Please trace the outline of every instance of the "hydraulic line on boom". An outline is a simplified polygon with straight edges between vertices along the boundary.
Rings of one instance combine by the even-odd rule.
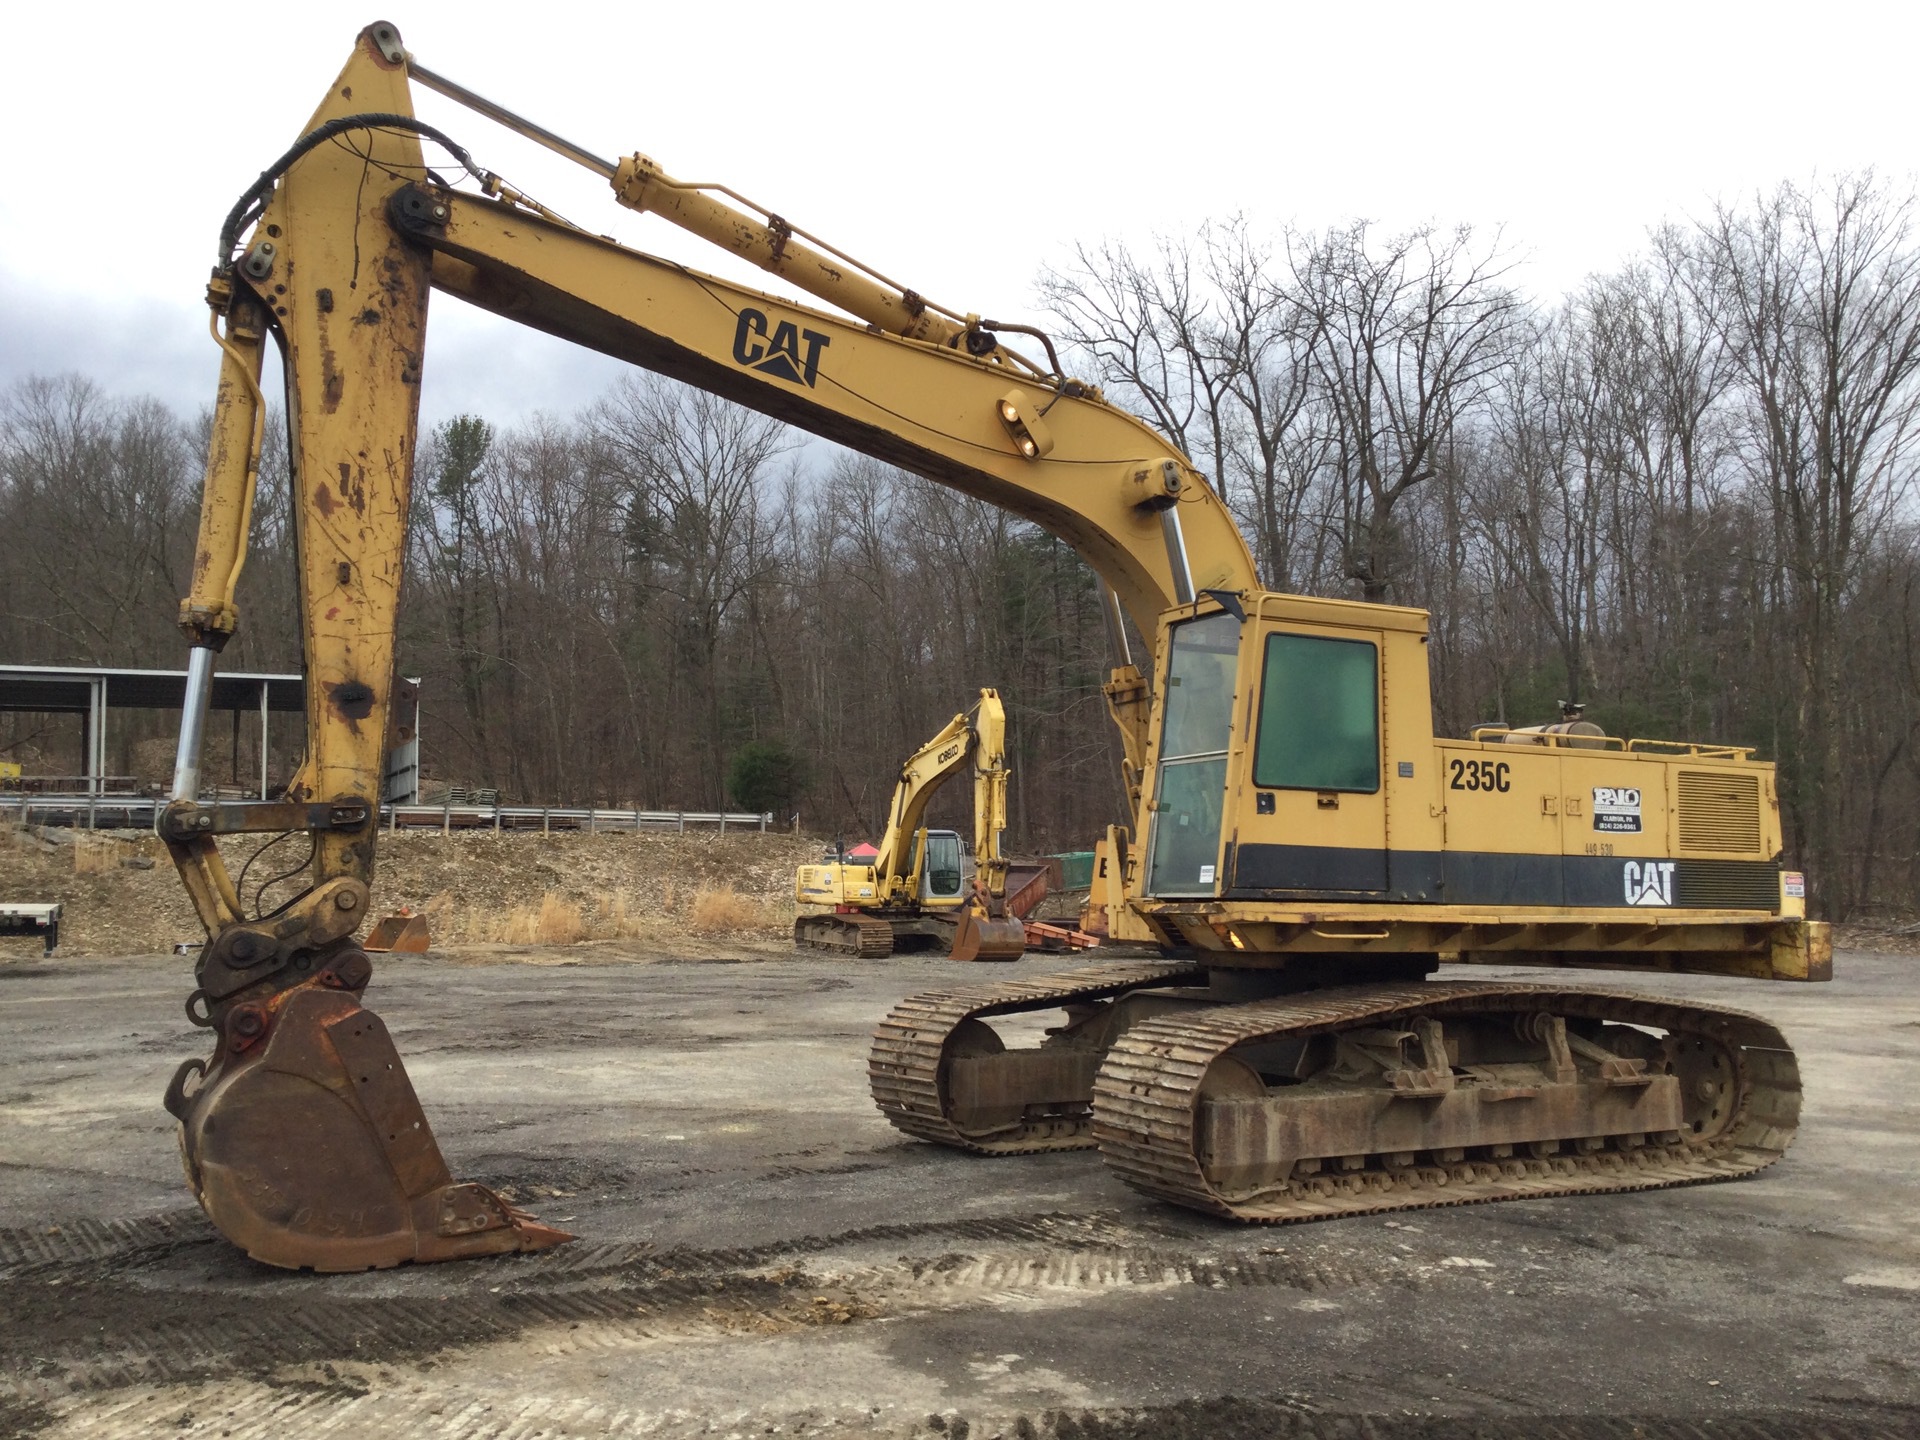
[[[1117,1177],[1145,1192],[1230,1218],[1277,1221],[1446,1202],[1681,1184],[1750,1172],[1782,1154],[1798,1119],[1799,1072],[1777,1029],[1737,1012],[1561,986],[1428,981],[1442,963],[1593,967],[1815,981],[1831,975],[1827,927],[1806,918],[1801,877],[1785,872],[1774,769],[1738,747],[1492,729],[1455,740],[1432,733],[1423,611],[1266,592],[1222,498],[1169,441],[1048,360],[1033,362],[1000,339],[1025,330],[941,307],[721,186],[684,184],[641,155],[609,162],[421,67],[384,22],[366,28],[302,134],[234,207],[207,292],[221,355],[193,578],[179,618],[192,648],[172,797],[157,823],[207,933],[187,1010],[212,1052],[181,1065],[167,1091],[194,1194],[222,1233],[264,1262],[333,1271],[546,1247],[569,1238],[449,1171],[386,1028],[361,1002],[372,968],[356,936],[370,905],[429,299],[433,289],[724,397],[1003,508],[1068,543],[1100,578],[1116,645],[1106,699],[1121,736],[1132,816],[1100,845],[1095,887],[1108,931],[1163,958],[914,997],[880,1024],[869,1065],[875,1103],[906,1133],[984,1154],[1098,1145]],[[269,339],[284,357],[308,726],[307,752],[278,802],[203,801],[199,755],[216,655],[233,635],[266,407],[259,381]],[[415,79],[601,174],[621,204],[659,216],[759,265],[832,308],[763,293],[623,247],[540,208],[411,113]],[[306,887],[272,913],[248,914],[217,847],[221,835],[309,835]],[[995,1019],[1056,1008],[1067,1017],[1037,1045],[1011,1049]],[[425,163],[422,139],[447,148],[467,179],[453,185]],[[1123,618],[1152,650],[1135,666]]]

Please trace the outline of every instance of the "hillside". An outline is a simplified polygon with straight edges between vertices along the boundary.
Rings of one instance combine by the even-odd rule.
[[[428,915],[434,945],[523,944],[621,938],[669,941],[689,934],[778,940],[789,931],[793,867],[818,853],[818,841],[784,834],[688,835],[613,834],[553,836],[405,833],[382,837],[372,905],[376,917],[407,905]],[[61,954],[128,955],[169,951],[176,942],[203,938],[180,883],[154,837],[0,830],[0,901],[58,901],[64,906]],[[262,858],[247,879],[245,897],[252,906],[256,883],[300,861],[305,841],[290,840]],[[235,875],[259,841],[222,842]],[[291,890],[283,884],[268,894],[268,905],[284,902]],[[11,959],[29,942],[13,940],[5,948]]]

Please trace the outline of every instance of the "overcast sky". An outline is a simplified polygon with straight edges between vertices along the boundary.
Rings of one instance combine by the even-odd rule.
[[[0,388],[29,373],[83,372],[120,394],[150,393],[189,414],[209,402],[217,369],[200,299],[220,221],[240,191],[294,139],[366,22],[392,19],[421,61],[605,156],[644,151],[681,179],[724,181],[955,310],[1030,317],[1037,269],[1105,236],[1142,244],[1239,211],[1268,227],[1370,218],[1392,229],[1432,219],[1503,230],[1525,289],[1549,299],[1637,250],[1650,226],[1793,180],[1870,166],[1906,186],[1920,165],[1912,76],[1920,30],[1913,5],[1665,3],[1124,4],[586,3],[417,0],[217,6],[23,6],[7,16],[8,77],[0,92]],[[539,408],[566,414],[604,390],[620,367],[441,298],[435,300],[424,402],[429,422],[465,410],[509,422]],[[417,109],[519,187],[597,231],[698,266],[737,275],[696,240],[615,205],[601,180],[424,91]]]

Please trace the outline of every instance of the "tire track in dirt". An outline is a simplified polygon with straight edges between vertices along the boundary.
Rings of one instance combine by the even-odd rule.
[[[1477,1416],[1323,1413],[1286,1396],[1232,1397],[1148,1407],[1048,1410],[1035,1413],[979,1411],[899,1416],[872,1404],[793,1410],[749,1406],[708,1415],[643,1410],[574,1396],[537,1393],[463,1399],[410,1386],[379,1390],[379,1381],[336,1371],[332,1379],[247,1382],[223,1387],[217,1396],[145,1391],[56,1418],[37,1431],[53,1440],[130,1440],[159,1433],[222,1435],[230,1440],[280,1440],[280,1436],[396,1434],[430,1440],[589,1440],[612,1436],[645,1436],[652,1440],[689,1440],[695,1436],[762,1434],[834,1436],[870,1440],[1377,1440],[1761,1440],[1906,1440],[1913,1414],[1874,1407],[1871,1413],[1769,1412],[1748,1416],[1681,1417],[1558,1415]]]
[[[0,1330],[0,1434],[118,1440],[157,1433],[220,1434],[235,1440],[386,1433],[440,1440],[576,1439],[629,1433],[667,1440],[729,1432],[883,1437],[887,1440],[1182,1440],[1266,1436],[1319,1440],[1654,1440],[1710,1434],[1723,1440],[1908,1435],[1919,1417],[1874,1408],[1737,1417],[1659,1418],[1326,1415],[1287,1397],[1212,1400],[1154,1409],[903,1415],[861,1405],[801,1411],[766,1405],[720,1416],[586,1399],[557,1377],[612,1368],[667,1342],[752,1343],[808,1329],[1001,1306],[1068,1305],[1103,1294],[1175,1289],[1284,1289],[1311,1295],[1384,1285],[1415,1292],[1462,1273],[1440,1253],[1384,1259],[1336,1244],[1276,1245],[1267,1233],[1236,1232],[1212,1244],[1106,1213],[879,1225],[745,1248],[659,1250],[644,1244],[594,1244],[477,1265],[328,1280],[280,1276],[236,1260],[196,1210],[139,1219],[0,1231],[0,1272],[10,1299]],[[520,1357],[508,1378],[483,1357],[503,1341]],[[405,1296],[347,1292],[356,1281],[419,1287]]]
[[[109,1264],[219,1238],[210,1223],[198,1208],[186,1208],[148,1217],[124,1220],[78,1219],[40,1227],[0,1228],[0,1280],[47,1267],[90,1263]]]
[[[1152,1232],[1145,1227],[1124,1225],[1106,1216],[1062,1213],[1021,1218],[888,1223],[749,1247],[663,1250],[644,1242],[621,1244],[580,1241],[539,1255],[515,1257],[496,1263],[513,1267],[513,1279],[533,1282],[606,1270],[671,1269],[682,1272],[742,1270],[790,1256],[817,1253],[872,1243],[942,1238],[970,1242],[1103,1243]],[[0,1279],[48,1267],[71,1266],[109,1271],[190,1245],[224,1242],[198,1208],[185,1208],[149,1217],[115,1221],[77,1220],[44,1226],[0,1229]]]
[[[1064,1216],[873,1226],[757,1247],[662,1251],[636,1244],[578,1245],[451,1272],[390,1272],[369,1281],[413,1287],[410,1294],[368,1294],[349,1276],[335,1282],[266,1272],[234,1258],[196,1211],[148,1218],[0,1232],[0,1273],[10,1300],[0,1320],[0,1398],[42,1405],[81,1395],[258,1375],[280,1367],[369,1360],[404,1365],[443,1352],[517,1338],[546,1355],[625,1349],[680,1336],[777,1333],[898,1315],[1073,1299],[1100,1292],[1181,1286],[1334,1289],[1374,1283],[1416,1283],[1412,1275],[1248,1244],[1203,1250],[1106,1217]],[[882,1259],[871,1252],[897,1245],[913,1252]]]

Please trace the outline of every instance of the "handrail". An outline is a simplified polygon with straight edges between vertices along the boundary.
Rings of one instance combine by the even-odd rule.
[[[1479,725],[1471,728],[1468,739],[1483,744],[1523,744],[1545,748],[1578,749],[1586,750],[1607,749],[1624,750],[1628,748],[1627,742],[1620,737],[1591,734],[1570,734],[1558,732],[1526,730],[1515,730],[1511,727],[1496,725]],[[1502,737],[1517,736],[1522,738],[1514,741],[1484,739],[1489,735]]]
[[[1632,739],[1627,742],[1627,750],[1632,751],[1663,749],[1699,758],[1714,758],[1738,760],[1746,760],[1757,752],[1758,747],[1725,745],[1652,739]]]
[[[1523,743],[1544,748],[1577,749],[1611,749],[1626,753],[1671,753],[1704,759],[1749,760],[1760,747],[1727,745],[1697,742],[1530,730],[1516,730],[1509,726],[1490,724],[1470,727],[1468,741],[1483,744]],[[1508,736],[1525,737],[1518,742],[1506,740]]]

